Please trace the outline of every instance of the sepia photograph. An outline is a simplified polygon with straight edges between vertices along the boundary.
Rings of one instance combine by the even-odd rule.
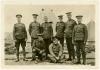
[[[86,65],[95,66],[95,42],[95,28],[96,16],[95,18],[96,9],[95,5],[90,4],[86,5],[62,5],[22,5],[6,4],[4,7],[4,24],[5,28],[4,35],[4,59],[5,65]]]

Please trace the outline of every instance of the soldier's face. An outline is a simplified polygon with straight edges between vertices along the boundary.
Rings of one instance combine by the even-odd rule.
[[[67,18],[70,19],[71,19],[72,15],[71,14],[67,14]]]
[[[59,21],[62,21],[63,19],[64,18],[59,18]]]
[[[33,20],[36,21],[37,19],[37,17],[35,16],[33,16]]]
[[[44,21],[47,22],[48,21],[48,17],[44,17]]]
[[[78,23],[81,23],[82,22],[82,18],[77,18]]]
[[[21,16],[17,17],[17,21],[20,22],[21,22],[21,17],[19,17]]]
[[[52,41],[54,42],[52,43],[57,44],[58,43],[58,39],[56,39]]]

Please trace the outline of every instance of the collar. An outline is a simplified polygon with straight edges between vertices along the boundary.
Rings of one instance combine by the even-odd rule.
[[[73,19],[68,19],[68,21],[71,21]]]

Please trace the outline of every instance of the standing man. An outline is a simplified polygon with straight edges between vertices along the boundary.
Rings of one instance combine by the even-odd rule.
[[[40,25],[37,21],[37,16],[39,15],[35,14],[32,14],[34,21],[30,23],[29,28],[29,33],[31,37],[31,41],[32,51],[32,61],[35,60],[34,47],[36,47],[36,41],[38,38],[37,34],[41,33],[40,32]]]
[[[85,45],[87,41],[88,35],[88,33],[86,25],[82,23],[82,17],[84,16],[80,15],[77,15],[79,16],[76,16],[78,23],[74,28],[72,38],[73,44],[77,45],[76,46],[77,60],[76,64],[80,64],[81,63],[80,60],[81,53],[82,51],[83,64],[86,64],[86,58]]]
[[[48,17],[46,15],[44,18],[44,23],[42,23],[41,27],[41,31],[43,35],[44,43],[45,41],[46,53],[46,58],[47,60],[47,56],[49,52],[49,49],[48,49],[52,39],[53,34],[53,30],[51,22],[48,22]]]
[[[25,24],[21,22],[22,15],[21,14],[17,14],[16,16],[17,20],[17,22],[18,23],[14,24],[13,33],[13,37],[15,42],[16,52],[17,59],[16,62],[20,61],[19,60],[19,50],[20,44],[21,44],[23,51],[23,61],[26,61],[25,57],[26,58],[25,48],[27,39],[27,33],[26,29]]]
[[[56,36],[60,42],[63,48],[64,42],[64,36],[65,24],[63,21],[63,15],[59,15],[58,18],[59,18],[59,22],[57,22],[56,27]]]
[[[72,43],[72,33],[73,29],[76,24],[75,20],[72,19],[71,16],[72,18],[71,12],[68,12],[67,14],[66,12],[68,20],[65,24],[65,35],[67,47],[69,55],[69,59],[68,57],[67,61],[72,61],[70,60],[75,59],[75,54],[74,45]]]

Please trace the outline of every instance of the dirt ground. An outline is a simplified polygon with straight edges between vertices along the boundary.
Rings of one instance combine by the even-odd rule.
[[[28,44],[27,43],[26,49],[26,53],[27,51],[26,57],[28,61],[23,61],[22,58],[23,60],[22,49],[20,46],[20,61],[19,62],[15,62],[16,58],[15,52],[14,54],[5,54],[5,65],[34,65],[35,64],[34,61],[31,61],[31,57],[32,53],[31,51],[32,51],[30,46],[32,45]],[[94,51],[87,53],[86,56],[87,59],[86,62],[87,65],[91,65],[94,66],[95,64],[95,51]],[[40,64],[45,65],[55,65],[58,63],[54,64],[56,63],[51,63],[47,61],[45,61],[37,63],[39,64],[42,65]],[[63,63],[59,63],[57,64],[70,65],[76,65],[74,64],[70,61],[64,61]],[[65,53],[66,57],[65,59],[68,58],[68,54],[67,50],[66,45],[64,49],[66,50],[63,50],[67,52],[66,55]],[[82,62],[82,59],[81,60]]]
[[[16,56],[14,55],[6,55],[5,58],[5,64],[8,65],[34,65],[36,63],[33,61],[31,61],[31,53],[28,53],[27,56],[27,60],[29,61],[23,61],[22,59],[23,57],[21,53],[20,56],[20,61],[19,62],[15,62],[16,58]],[[94,66],[95,64],[95,60],[94,55],[95,57],[94,52],[90,52],[92,53],[88,53],[87,55],[87,59],[86,62],[87,60],[86,64],[88,65],[90,65]],[[41,64],[44,65],[47,64],[45,65],[49,64],[47,65],[53,65],[51,64],[56,65],[55,63],[51,63],[45,60],[45,61],[37,63],[41,65]],[[70,65],[76,65],[74,64],[70,61],[66,61],[63,63],[59,63],[57,64]],[[68,58],[68,54],[66,54],[67,56]],[[82,59],[81,60],[82,62]]]

